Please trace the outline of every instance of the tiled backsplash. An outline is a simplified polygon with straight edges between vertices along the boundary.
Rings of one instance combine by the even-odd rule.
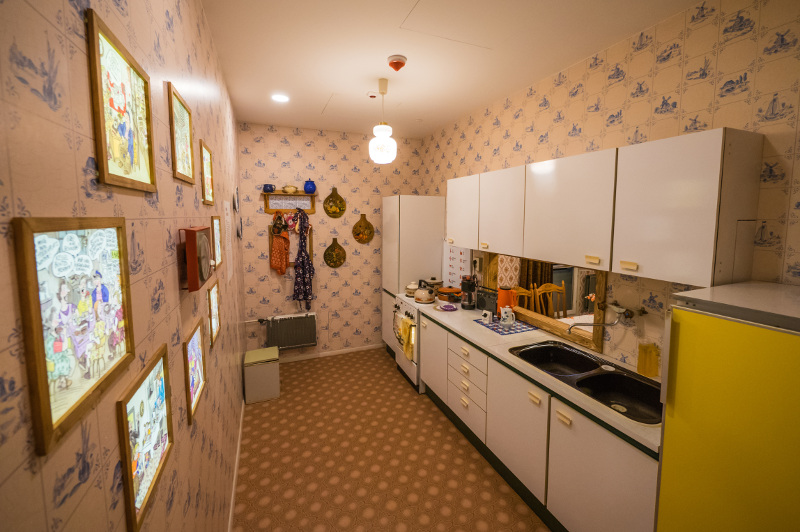
[[[116,402],[163,342],[168,346],[174,445],[144,522],[143,530],[222,530],[227,528],[242,406],[241,383],[241,260],[238,241],[233,241],[233,259],[219,271],[222,328],[214,348],[208,353],[208,391],[200,400],[194,425],[187,424],[181,343],[197,321],[208,313],[205,289],[191,294],[178,289],[177,230],[192,225],[209,225],[211,215],[224,216],[224,202],[231,200],[236,184],[235,120],[200,0],[133,1],[119,0],[34,1],[0,0],[0,242],[4,275],[0,281],[0,298],[5,302],[0,323],[0,508],[2,530],[125,530],[125,523]],[[16,216],[121,216],[127,220],[134,335],[137,359],[55,449],[43,458],[33,455],[29,398],[9,219]],[[149,194],[97,183],[83,8],[91,6],[150,76],[158,193]],[[199,169],[198,143],[201,138],[213,149],[217,205],[210,207],[200,204],[200,184],[192,186],[172,178],[166,81],[172,81],[193,110],[195,169]]]
[[[422,195],[445,189],[447,179],[602,149],[612,148],[719,127],[732,127],[764,133],[765,137],[755,254],[754,279],[800,285],[800,144],[797,115],[800,102],[800,2],[792,0],[730,1],[708,0],[637,33],[575,64],[437,130],[423,140]],[[613,274],[609,275],[609,291],[624,307],[648,309],[648,314],[636,320],[637,326],[614,327],[606,337],[605,353],[625,364],[636,367],[639,342],[663,345],[663,314],[671,294],[686,288],[668,283]]]

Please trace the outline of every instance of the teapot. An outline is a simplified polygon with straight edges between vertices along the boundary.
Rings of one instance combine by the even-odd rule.
[[[414,294],[414,298],[415,302],[425,304],[434,302],[434,289],[424,280],[419,280],[418,284],[418,288]]]
[[[500,324],[505,330],[509,330],[515,322],[515,315],[512,308],[510,306],[506,306],[501,309]]]

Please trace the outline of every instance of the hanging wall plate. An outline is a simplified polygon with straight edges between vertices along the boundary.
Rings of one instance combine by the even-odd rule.
[[[336,187],[333,187],[330,195],[326,197],[323,203],[323,209],[327,215],[333,218],[339,218],[346,212],[346,201],[338,193]]]
[[[359,220],[354,224],[352,232],[356,241],[362,244],[367,244],[374,238],[374,226],[367,220],[366,215],[362,213]]]
[[[338,243],[336,238],[333,238],[331,245],[324,251],[324,262],[329,266],[333,268],[338,268],[345,262],[346,256],[346,252],[342,246]]]

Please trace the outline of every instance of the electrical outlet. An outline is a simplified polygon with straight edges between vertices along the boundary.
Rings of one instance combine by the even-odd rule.
[[[483,268],[483,257],[474,257],[472,261],[472,265],[473,271],[474,273],[479,274],[482,272]]]

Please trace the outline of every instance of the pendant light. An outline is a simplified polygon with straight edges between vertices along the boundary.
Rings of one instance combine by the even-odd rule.
[[[382,101],[382,121],[377,125],[373,129],[374,138],[369,141],[369,154],[372,161],[377,164],[388,164],[395,160],[397,153],[397,142],[391,137],[392,129],[384,119],[384,97],[387,92],[388,86],[388,79],[384,78],[379,78],[379,91]]]

